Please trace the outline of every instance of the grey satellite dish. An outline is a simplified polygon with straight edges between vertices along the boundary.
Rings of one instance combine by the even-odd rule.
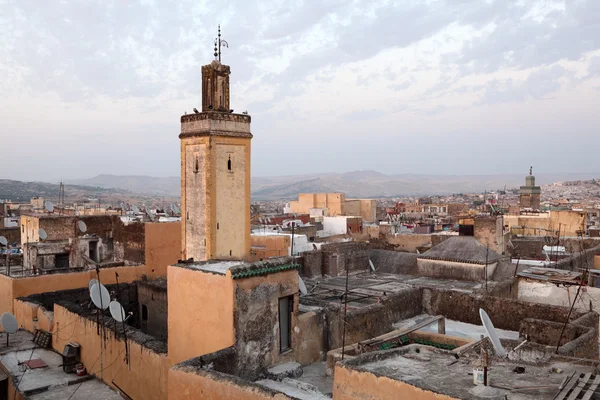
[[[81,233],[85,233],[87,230],[87,226],[84,221],[80,220],[77,222],[77,226],[79,230]]]
[[[267,221],[270,225],[271,221],[271,218],[269,217],[268,216]]]
[[[38,233],[40,240],[44,241],[46,240],[48,236],[46,231],[42,228],[41,227],[38,231]]]
[[[0,237],[0,245],[5,246],[7,246],[8,242],[6,238],[7,237],[1,236]]]
[[[96,307],[105,310],[109,307],[110,301],[110,295],[108,291],[104,285],[100,284],[94,284],[90,290],[90,294],[92,301]]]
[[[374,266],[374,265],[370,259],[369,258],[369,263],[370,267],[373,272],[376,272],[376,270]]]
[[[304,295],[308,294],[308,292],[305,284],[300,276],[298,276],[299,282],[299,289],[301,294]]]
[[[173,214],[177,214],[178,213],[177,210],[177,206],[175,204],[171,204],[170,206],[170,210],[171,210]]]
[[[88,288],[90,289],[91,292],[92,285],[93,286],[97,284],[98,284],[98,280],[96,279],[91,279],[88,284]]]
[[[120,201],[119,204],[119,206],[122,210],[125,209],[125,203],[122,201]]]
[[[126,315],[125,311],[121,305],[118,301],[111,301],[109,305],[109,309],[112,317],[115,321],[120,322],[124,322]]]
[[[150,220],[150,221],[154,222],[155,221],[155,217],[153,213],[148,209],[146,209],[146,213],[148,217]]]
[[[139,214],[139,208],[135,205],[133,205],[132,208],[133,213],[135,214]]]
[[[51,213],[54,211],[54,206],[50,201],[46,201],[44,204],[46,210]]]
[[[488,315],[484,310],[480,308],[479,313],[480,311],[480,317],[483,325],[497,354],[502,357],[504,357],[506,353],[499,339],[497,332],[492,323]]]
[[[17,332],[18,328],[18,324],[16,319],[14,315],[6,312],[1,315],[0,319],[0,323],[4,331],[9,334],[13,334]]]

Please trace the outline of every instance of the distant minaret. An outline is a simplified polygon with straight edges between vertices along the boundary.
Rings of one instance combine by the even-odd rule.
[[[202,66],[202,113],[181,115],[181,161],[182,235],[182,259],[192,258],[197,261],[216,259],[244,259],[250,254],[250,143],[253,136],[250,131],[251,116],[244,114],[234,114],[230,107],[229,81],[230,67],[220,63],[220,45],[225,43],[220,37],[215,42],[215,59],[210,64]]]
[[[520,208],[530,208],[534,210],[540,210],[540,204],[541,188],[535,185],[535,177],[532,173],[532,165],[530,168],[529,174],[526,178],[525,186],[520,186]]]

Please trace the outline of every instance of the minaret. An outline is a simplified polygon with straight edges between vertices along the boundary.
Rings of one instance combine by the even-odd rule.
[[[196,261],[220,259],[243,260],[250,254],[250,155],[252,135],[250,131],[251,117],[246,114],[234,114],[229,105],[229,81],[230,67],[222,64],[219,58],[202,67],[202,112],[181,116],[181,145],[182,259],[192,258]]]
[[[525,186],[520,186],[520,208],[530,208],[534,210],[540,210],[540,204],[541,188],[535,185],[535,177],[532,173],[532,167],[530,167],[529,175],[526,178]]]

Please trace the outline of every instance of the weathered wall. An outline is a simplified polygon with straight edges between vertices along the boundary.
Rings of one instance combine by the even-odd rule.
[[[208,163],[210,162],[208,151],[208,138],[189,138],[181,141],[181,147],[182,211],[182,250],[185,259],[192,258],[196,260],[205,260],[207,253],[207,228],[210,216],[207,212],[208,196],[213,189],[207,190]]]
[[[288,256],[290,251],[291,237],[286,235],[278,235],[251,235],[251,250],[249,260],[251,262],[273,257]]]
[[[65,345],[70,342],[77,342],[80,346],[80,354],[81,360],[89,373],[97,376],[110,386],[120,388],[130,397],[136,399],[167,399],[168,360],[164,344],[154,342],[152,338],[140,332],[128,334],[129,364],[125,364],[125,343],[119,334],[119,338],[111,328],[101,327],[102,336],[97,334],[97,325],[95,321],[81,316],[67,308],[65,304],[55,304],[54,309],[55,332],[52,345],[57,352],[62,353]],[[107,326],[113,325],[106,317]]]
[[[422,259],[417,259],[417,274],[419,275],[437,278],[473,281],[483,281],[486,277],[486,266],[479,264],[461,263],[442,260]],[[487,266],[487,274],[489,280],[494,272],[498,263],[489,263]]]
[[[145,264],[148,270],[148,276],[152,278],[161,277],[167,277],[167,266],[175,263],[182,258],[181,249],[181,222],[162,222],[160,223],[145,223]]]
[[[494,217],[496,216],[489,217],[479,217],[474,219],[474,238],[499,254],[503,254],[505,250],[505,243],[503,243],[503,216]]]
[[[230,275],[220,275],[184,267],[174,266],[169,266],[167,283],[168,303],[168,336],[177,340],[169,340],[169,359],[171,365],[195,357],[213,352],[234,345],[234,339],[234,286]]]
[[[292,340],[295,357],[295,361],[303,365],[308,365],[320,361],[324,358],[326,351],[326,316],[323,310],[318,312],[308,312],[299,314],[296,320],[296,324],[293,328],[292,334],[293,336]]]
[[[186,400],[194,400],[198,399],[213,400],[231,399],[248,400],[262,400],[269,399],[282,400],[291,398],[282,393],[277,392],[233,376],[215,371],[187,366],[176,366],[169,370],[168,389],[170,394],[169,399]]]
[[[298,305],[298,274],[296,270],[288,270],[263,276],[234,280],[235,304],[234,318],[235,336],[235,347],[241,368],[239,372],[240,376],[251,379],[256,379],[258,375],[269,367],[280,362],[294,359],[293,352],[280,353],[279,326],[279,299],[288,296],[293,296],[292,331],[294,326],[298,325],[297,319]],[[292,333],[292,350],[294,347],[294,337]]]
[[[137,287],[138,303],[139,309],[138,314],[141,324],[141,331],[166,342],[168,335],[168,314],[167,291],[167,282],[161,278],[161,280],[145,281],[138,281]],[[145,305],[147,312],[147,319],[145,322],[142,317],[143,313],[142,310]]]
[[[399,274],[408,274],[413,275],[417,273],[417,254],[375,249],[370,251],[370,258],[377,272]]]
[[[353,370],[338,363],[335,368],[333,394],[334,400],[395,400],[400,399],[423,400],[449,400],[454,398],[421,389],[404,382],[391,379],[387,377],[379,377],[369,372]]]
[[[16,227],[14,228],[0,228],[0,236],[5,236],[8,241],[11,245],[16,242],[17,243],[21,244],[21,229],[20,227]]]
[[[322,270],[324,275],[335,276],[345,275],[347,270],[351,272],[358,271],[367,271],[370,269],[369,262],[369,249],[367,244],[359,242],[344,242],[340,243],[333,243],[321,246],[321,251],[323,255]]]

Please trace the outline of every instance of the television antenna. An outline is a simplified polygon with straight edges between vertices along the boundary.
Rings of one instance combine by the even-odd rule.
[[[10,334],[16,333],[18,329],[18,324],[16,319],[14,315],[5,311],[0,318],[0,325],[4,331],[7,335],[6,344],[8,348],[9,344],[9,338]]]
[[[48,235],[46,231],[42,228],[41,227],[38,231],[38,234],[39,238],[42,242],[46,240],[48,237]]]
[[[44,204],[45,209],[50,213],[53,213],[54,211],[54,206],[51,201],[46,201]]]
[[[87,226],[83,220],[79,220],[78,222],[77,220],[77,226],[79,230],[81,233],[85,233],[87,230]]]
[[[479,312],[482,323],[494,348],[498,356],[504,357],[506,354],[505,350],[502,345],[499,338],[498,334],[491,321],[486,311],[480,308]]]

